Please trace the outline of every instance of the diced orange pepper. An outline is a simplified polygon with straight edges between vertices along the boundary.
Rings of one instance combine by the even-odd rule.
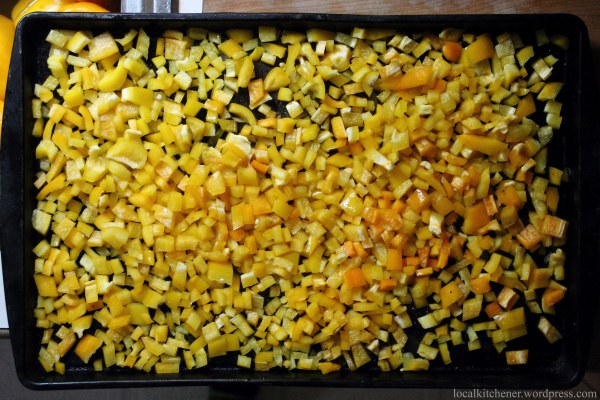
[[[440,181],[442,185],[443,186],[447,197],[451,198],[454,194],[454,190],[452,186],[445,176],[441,176],[440,179]]]
[[[392,290],[397,287],[398,282],[397,279],[391,278],[387,279],[382,279],[379,284],[379,290],[383,292],[391,291]]]
[[[419,277],[428,276],[433,274],[433,268],[431,267],[423,267],[425,268],[420,268],[416,270],[416,276]]]
[[[492,318],[497,315],[504,311],[501,307],[498,302],[495,301],[490,303],[484,308],[484,311],[489,318]]]
[[[437,79],[432,89],[434,91],[440,92],[441,93],[445,91],[447,86],[447,82],[443,79]]]
[[[379,199],[380,203],[382,206],[379,208],[384,208],[388,209],[392,207],[392,201],[394,198],[393,193],[389,191],[382,191],[381,194],[381,198]]]
[[[528,95],[520,100],[515,112],[515,116],[521,119],[535,113],[536,109],[535,103],[532,95],[528,93]]]
[[[364,149],[360,142],[353,142],[355,143],[350,143],[348,144],[348,148],[353,156],[357,156],[363,153],[364,151]]]
[[[379,222],[379,214],[377,209],[373,207],[365,207],[363,211],[363,215],[362,216],[365,221],[371,224],[375,224]]]
[[[387,258],[386,269],[393,271],[398,270],[402,270],[403,264],[402,255],[402,251],[399,249],[389,248],[387,252]]]
[[[443,308],[447,308],[463,297],[463,293],[458,286],[455,281],[450,281],[448,284],[441,288],[439,293],[441,300]]]
[[[554,288],[548,287],[544,292],[542,296],[542,304],[545,309],[551,307],[562,300],[565,295],[565,290],[558,288]]]
[[[409,70],[403,75],[386,78],[381,85],[381,89],[386,90],[403,90],[410,89],[425,85],[429,82],[433,72],[433,67],[429,65],[415,66]]]
[[[287,219],[287,221],[293,221],[297,220],[300,216],[300,210],[296,207],[294,207],[292,211],[289,215]]]
[[[532,248],[540,242],[543,238],[543,237],[532,224],[528,224],[517,236],[518,241],[528,250]]]
[[[256,171],[262,174],[266,174],[268,171],[269,166],[256,160],[252,160],[250,164]]]
[[[380,234],[385,231],[386,228],[380,223],[376,223],[378,224],[374,224],[370,227],[372,231],[376,236]]]
[[[541,230],[541,234],[547,235],[558,238],[564,238],[566,234],[568,223],[567,221],[557,217],[549,215],[546,215],[543,220]]]
[[[257,121],[257,125],[267,128],[275,128],[277,123],[277,119],[275,118],[266,118]]]
[[[419,139],[414,142],[415,147],[421,156],[425,158],[431,158],[435,156],[437,152],[437,148],[435,144],[434,144],[427,138],[424,137]]]
[[[491,217],[492,216],[498,212],[497,206],[493,195],[489,195],[484,198],[483,201],[485,207],[488,215]]]
[[[252,205],[254,212],[255,215],[263,215],[272,212],[272,208],[271,205],[268,200],[265,196],[259,196],[259,197],[255,199]]]
[[[503,192],[503,203],[506,205],[512,205],[518,208],[522,207],[522,202],[514,186],[507,186]]]
[[[367,284],[364,274],[360,268],[356,268],[348,270],[344,274],[344,278],[347,285],[351,288],[356,288],[361,287]]]
[[[432,77],[433,70],[432,66],[426,65],[428,66],[420,66],[414,67],[404,74],[400,80],[396,89],[401,90],[413,88],[425,85],[429,82],[431,75]]]
[[[416,266],[412,265],[407,265],[403,267],[403,273],[410,277],[411,276],[415,275],[417,268]]]
[[[345,243],[344,241],[343,247],[348,257],[354,257],[356,254],[353,243],[350,241],[346,241]]]
[[[429,246],[424,246],[426,247],[418,248],[418,252],[419,264],[422,268],[426,268],[428,263],[430,248]]]
[[[559,195],[558,188],[554,187],[548,187],[546,191],[546,202],[550,211],[554,213],[556,212],[558,205],[559,199]]]
[[[410,256],[405,258],[405,265],[418,266],[420,261],[419,258],[419,257]]]
[[[229,237],[233,240],[238,242],[245,238],[247,233],[244,229],[240,228],[241,229],[229,230]]]
[[[231,201],[231,196],[228,190],[226,192],[219,195],[218,196],[219,199],[224,202],[226,207],[230,207]]]
[[[397,199],[392,205],[392,210],[398,213],[402,213],[405,209],[406,207],[406,203],[399,199]]]
[[[263,99],[265,97],[266,93],[264,89],[263,80],[261,79],[255,79],[257,80],[250,81],[248,85],[249,99],[251,108],[257,107]]]
[[[368,254],[360,242],[354,242],[353,244],[356,255],[363,259],[367,257],[368,255]]]
[[[420,213],[431,205],[431,197],[424,191],[420,189],[416,189],[411,196],[409,196],[407,200],[407,204],[411,209],[417,213]]]
[[[398,248],[403,248],[406,243],[408,243],[409,237],[408,239],[408,235],[399,233],[400,234],[395,235],[389,243],[391,247]]]
[[[383,209],[378,211],[381,217],[381,223],[386,227],[393,229],[400,229],[402,225],[402,219],[400,215],[391,209]]]
[[[320,373],[325,374],[338,371],[341,369],[341,365],[333,362],[319,362],[317,366],[317,368],[322,372]]]
[[[326,95],[322,103],[330,107],[335,108],[344,108],[348,107],[347,103],[341,100],[335,100],[330,97],[331,96]]]
[[[491,287],[489,283],[490,281],[490,276],[488,275],[483,275],[477,278],[471,279],[470,283],[472,291],[476,294],[481,294],[488,293],[491,289]]]
[[[249,254],[253,255],[254,254],[258,251],[257,246],[256,237],[253,235],[247,235],[244,241],[244,246],[246,246],[249,250]]]
[[[460,60],[461,54],[463,49],[460,43],[453,41],[445,41],[445,42],[442,48],[442,54],[448,61],[457,62]]]
[[[192,191],[192,194],[196,201],[199,208],[206,208],[206,205],[208,201],[208,192],[205,187],[201,186],[196,188],[196,189]]]
[[[479,202],[474,205],[466,208],[465,209],[464,218],[464,222],[462,228],[463,232],[468,235],[474,234],[478,229],[484,226],[490,222],[490,219],[485,206],[483,202]]]
[[[447,237],[445,237],[442,242],[438,255],[438,258],[436,266],[438,268],[443,268],[447,265],[449,258],[451,248],[450,243]]]

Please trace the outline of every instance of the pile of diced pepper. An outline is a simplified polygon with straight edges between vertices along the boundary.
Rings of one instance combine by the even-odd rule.
[[[452,363],[451,348],[463,346],[481,352],[485,340],[511,364],[527,364],[529,349],[511,347],[511,341],[527,334],[553,343],[562,337],[552,323],[555,304],[564,297],[566,221],[557,216],[560,185],[567,176],[561,169],[548,166],[548,145],[562,121],[559,95],[562,85],[551,76],[569,40],[537,30],[527,45],[518,34],[481,35],[450,29],[435,33],[405,34],[395,30],[355,28],[348,33],[313,29],[298,33],[261,25],[256,31],[240,29],[212,32],[199,28],[166,32],[151,38],[141,28],[116,37],[109,32],[50,30],[47,80],[37,83],[32,107],[39,165],[35,183],[38,204],[31,221],[40,235],[33,274],[38,291],[36,322],[42,331],[39,361],[46,371],[68,372],[63,357],[72,351],[96,370],[119,367],[172,374],[209,365],[211,359],[234,352],[238,367],[265,371],[275,367],[332,372],[370,365],[385,370],[426,370],[431,362]],[[426,332],[414,349],[407,344],[417,323]],[[539,330],[527,332],[527,319],[534,319]],[[551,55],[536,56],[534,50],[542,45]]]

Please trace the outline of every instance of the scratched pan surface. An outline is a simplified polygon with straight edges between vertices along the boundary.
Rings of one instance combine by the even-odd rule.
[[[199,15],[87,14],[71,15],[46,13],[27,16],[18,27],[13,53],[4,117],[1,153],[1,188],[0,197],[2,259],[11,338],[17,372],[22,384],[34,389],[48,389],[219,384],[242,384],[380,387],[476,387],[564,388],[574,386],[584,375],[592,325],[598,252],[598,212],[594,204],[600,204],[597,165],[599,159],[596,98],[587,31],[580,19],[567,15],[374,16],[307,14],[210,14]],[[34,261],[32,248],[41,238],[31,227],[31,214],[36,205],[33,183],[37,167],[34,155],[35,141],[30,133],[32,129],[31,106],[34,84],[43,82],[48,73],[46,62],[49,46],[44,39],[50,29],[92,30],[95,34],[110,30],[116,38],[132,28],[142,28],[154,36],[166,29],[185,29],[198,26],[218,32],[233,27],[256,28],[261,25],[272,25],[289,30],[302,30],[315,27],[349,32],[354,26],[369,28],[393,28],[407,34],[429,31],[435,33],[449,27],[465,29],[471,32],[498,34],[506,31],[517,32],[530,43],[534,43],[533,32],[539,28],[568,36],[571,44],[568,50],[559,53],[561,60],[553,72],[553,79],[566,82],[559,99],[563,102],[563,124],[550,146],[550,164],[568,169],[570,181],[561,186],[560,216],[570,221],[567,246],[567,297],[557,307],[557,317],[549,317],[565,337],[550,347],[535,326],[536,318],[529,318],[528,336],[509,342],[509,349],[530,348],[529,365],[507,368],[504,354],[498,355],[486,338],[482,338],[483,350],[468,352],[465,345],[450,346],[453,363],[445,367],[438,359],[427,372],[380,372],[374,363],[354,372],[344,371],[326,375],[310,371],[291,371],[276,369],[266,372],[256,372],[235,367],[235,355],[212,359],[206,368],[169,375],[158,375],[114,367],[98,373],[72,355],[66,356],[67,370],[64,375],[44,373],[37,360],[41,330],[36,328],[33,313],[37,293],[32,277]],[[414,326],[408,346],[414,352],[422,333]],[[426,310],[410,310],[413,321]],[[271,104],[281,112],[286,112],[282,104]],[[266,68],[256,68],[259,74],[266,74]],[[247,101],[242,93],[236,101]]]

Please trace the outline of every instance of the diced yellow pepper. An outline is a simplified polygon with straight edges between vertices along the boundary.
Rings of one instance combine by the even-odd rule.
[[[463,293],[458,286],[455,281],[451,281],[446,285],[442,287],[440,291],[440,295],[442,303],[442,307],[447,308],[463,297]]]
[[[39,274],[35,274],[34,278],[39,295],[45,297],[57,297],[58,293],[55,281],[53,277]]]
[[[119,65],[114,69],[106,72],[103,76],[98,83],[98,87],[101,92],[113,92],[119,90],[124,84],[127,78],[127,69],[123,65]]]
[[[209,280],[229,285],[233,284],[233,268],[231,264],[222,262],[218,262],[210,261],[208,264],[207,276]]]
[[[75,353],[84,363],[88,363],[93,354],[102,346],[102,340],[90,334],[86,334],[83,338],[80,339],[75,349]]]
[[[154,98],[154,94],[152,90],[144,88],[132,86],[122,89],[121,93],[121,97],[123,101],[128,101],[138,105],[147,107],[151,109]]]
[[[88,44],[89,52],[89,60],[93,62],[99,61],[105,59],[118,53],[119,49],[111,34],[106,32],[94,37]]]
[[[488,59],[494,56],[495,52],[494,46],[489,36],[487,35],[480,35],[474,42],[470,44],[464,49],[463,54],[465,58],[469,65],[473,65],[478,63],[483,60]]]

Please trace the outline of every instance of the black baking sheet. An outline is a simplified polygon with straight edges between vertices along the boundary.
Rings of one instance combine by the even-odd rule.
[[[38,389],[223,384],[248,384],[377,387],[458,387],[564,388],[574,386],[584,375],[597,290],[595,285],[598,255],[598,176],[596,164],[599,159],[595,102],[595,90],[587,31],[582,21],[572,15],[460,15],[438,16],[369,16],[313,14],[204,14],[200,15],[120,14],[73,14],[35,13],[24,18],[17,28],[4,115],[1,155],[1,232],[2,260],[11,338],[18,377],[25,386]],[[554,77],[567,83],[561,93],[564,119],[561,130],[556,133],[550,148],[551,164],[561,166],[570,172],[569,182],[561,186],[560,216],[570,221],[567,246],[567,296],[557,307],[557,317],[552,319],[565,338],[553,345],[548,345],[535,326],[538,318],[528,318],[528,336],[510,342],[509,349],[530,348],[529,365],[506,367],[504,353],[498,355],[486,339],[482,339],[484,350],[467,352],[466,345],[451,347],[453,363],[447,366],[435,361],[428,372],[380,372],[375,364],[354,372],[344,371],[323,376],[320,372],[276,370],[256,372],[235,367],[235,355],[210,360],[208,367],[172,375],[159,375],[114,367],[98,373],[72,355],[67,357],[67,371],[65,375],[44,372],[37,360],[41,330],[36,328],[33,313],[36,300],[36,289],[32,278],[34,261],[32,247],[41,239],[31,226],[31,214],[36,205],[35,190],[32,184],[37,166],[34,154],[36,139],[31,136],[33,121],[30,117],[34,84],[43,82],[48,73],[46,62],[49,46],[44,39],[50,29],[84,29],[99,33],[110,30],[116,38],[132,28],[142,28],[152,35],[159,35],[163,30],[202,27],[215,32],[231,28],[256,28],[262,25],[273,25],[281,29],[302,30],[315,27],[348,32],[355,26],[370,28],[393,28],[407,34],[427,31],[437,33],[448,26],[476,33],[518,32],[532,44],[534,30],[565,34],[570,40],[570,48],[561,54],[561,63],[556,68]]]

